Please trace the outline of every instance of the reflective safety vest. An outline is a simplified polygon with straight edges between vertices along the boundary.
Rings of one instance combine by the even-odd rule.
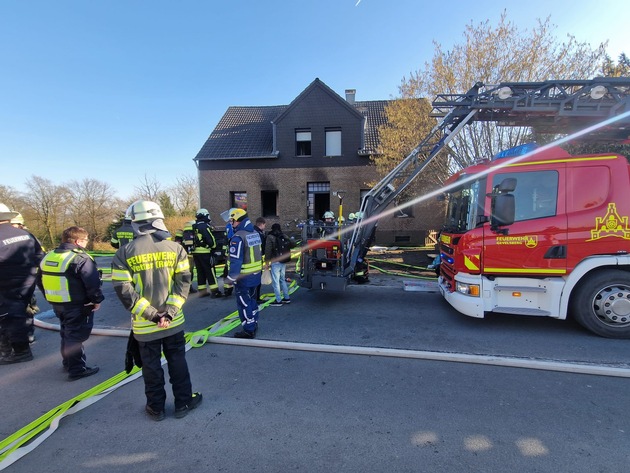
[[[243,251],[243,262],[241,266],[240,274],[244,275],[251,274],[262,271],[262,243],[260,236],[257,232],[251,232],[243,230],[235,232],[235,236],[240,236],[244,246]]]
[[[51,303],[63,303],[72,302],[69,289],[69,284],[68,279],[65,274],[74,258],[80,254],[84,254],[91,258],[91,256],[84,252],[79,250],[71,250],[60,252],[52,251],[45,255],[40,264],[40,268],[42,272],[42,282],[45,292],[44,294],[47,301]]]

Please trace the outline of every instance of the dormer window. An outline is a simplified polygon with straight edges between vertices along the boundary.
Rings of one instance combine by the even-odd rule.
[[[296,149],[296,156],[311,156],[311,129],[296,129],[295,133]]]

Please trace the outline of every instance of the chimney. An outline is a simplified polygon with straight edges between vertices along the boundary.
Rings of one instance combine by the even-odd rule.
[[[346,97],[346,101],[350,104],[354,104],[355,102],[356,89],[346,89],[345,92]]]

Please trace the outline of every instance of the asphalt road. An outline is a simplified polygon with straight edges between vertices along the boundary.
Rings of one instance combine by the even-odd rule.
[[[204,403],[183,420],[174,419],[169,405],[166,420],[157,424],[145,417],[142,379],[134,380],[77,413],[62,420],[58,430],[35,449],[9,467],[6,471],[95,472],[217,471],[222,472],[275,471],[338,472],[626,472],[630,463],[628,378],[422,359],[422,352],[510,358],[526,363],[532,361],[590,365],[619,370],[630,370],[630,341],[599,339],[570,321],[505,316],[476,320],[457,314],[435,293],[403,291],[402,278],[374,277],[371,285],[351,286],[343,294],[297,290],[289,306],[263,308],[257,346],[208,343],[187,353],[194,389],[204,392]],[[38,329],[33,362],[1,367],[0,393],[3,409],[0,437],[5,438],[54,407],[122,371],[126,338],[93,335],[86,344],[88,364],[97,364],[102,370],[92,377],[68,383],[61,368],[58,332]],[[235,310],[235,299],[215,300],[191,296],[185,307],[188,330],[203,329]],[[106,282],[107,300],[95,318],[99,326],[128,329],[129,319]],[[421,354],[418,358],[382,356],[386,348]],[[318,344],[324,352],[307,351],[295,343]],[[365,354],[347,354],[348,347],[359,347]],[[45,305],[41,320],[52,322]]]

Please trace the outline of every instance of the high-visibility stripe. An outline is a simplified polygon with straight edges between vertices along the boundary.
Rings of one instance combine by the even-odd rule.
[[[529,162],[515,163],[507,165],[506,167],[511,167],[526,166],[535,165],[554,164],[571,162],[586,161],[594,161],[613,160],[619,158],[616,156],[591,156],[593,157],[570,158],[565,158],[552,160]]]
[[[524,268],[498,268],[484,267],[484,272],[497,273],[507,273],[530,274],[566,274],[566,269],[562,269]]]

